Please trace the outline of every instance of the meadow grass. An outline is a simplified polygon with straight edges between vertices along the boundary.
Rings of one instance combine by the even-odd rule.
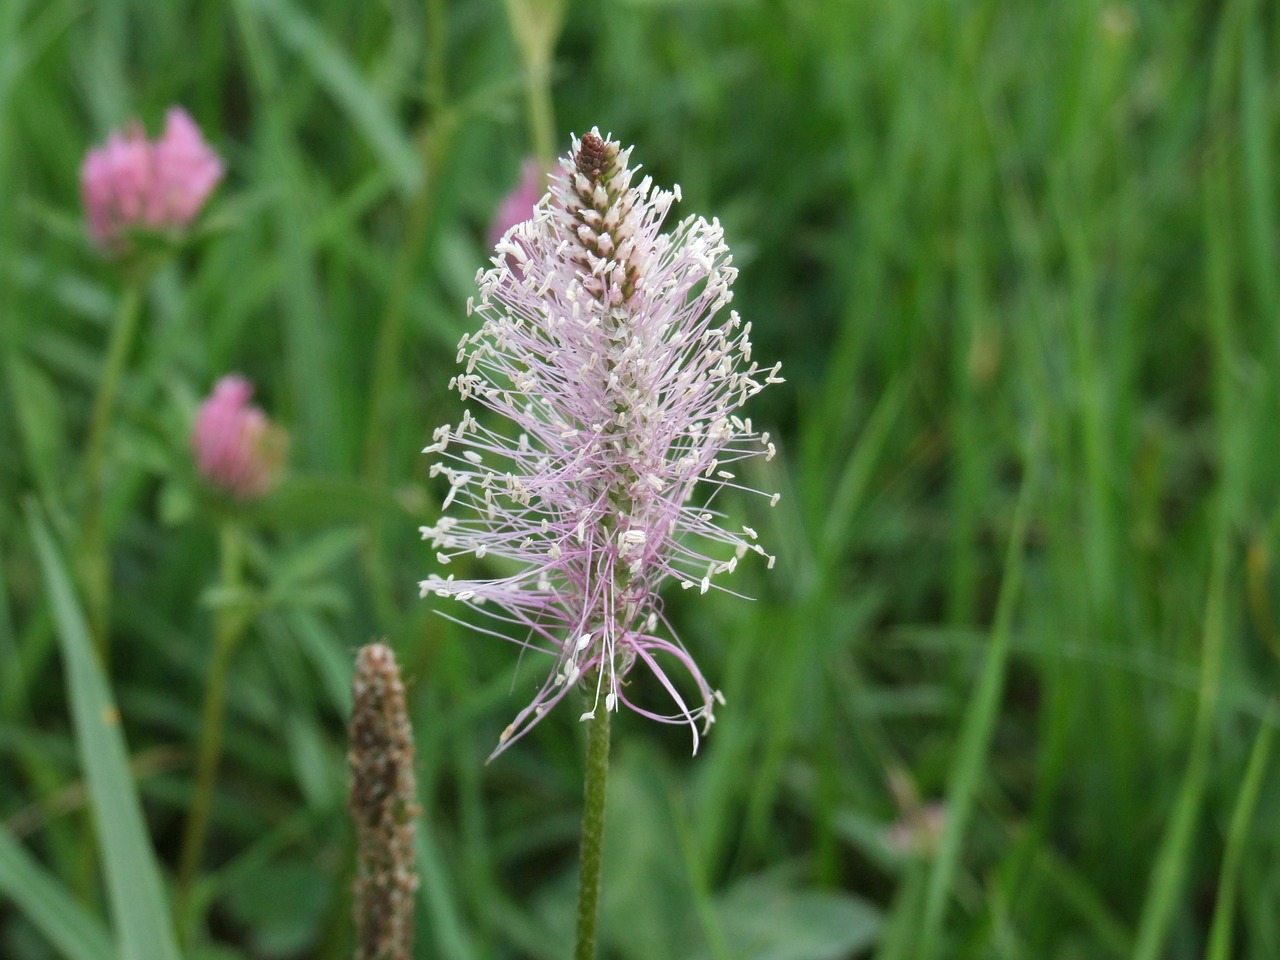
[[[667,611],[728,703],[696,758],[684,733],[615,717],[601,915],[602,956],[629,959],[1280,957],[1280,836],[1269,824],[1280,790],[1273,764],[1280,534],[1280,222],[1276,193],[1280,18],[1259,0],[1172,4],[635,0],[567,6],[550,71],[556,150],[595,124],[632,144],[658,182],[683,186],[681,212],[720,217],[740,270],[734,305],[753,323],[756,356],[788,377],[747,411],[775,435],[781,454],[749,479],[783,496],[773,511],[751,498],[726,502],[778,557],[775,571],[745,563],[729,585],[756,600],[672,593]],[[545,127],[503,4],[234,0],[225,4],[0,0],[0,956],[105,958],[170,923],[189,958],[350,957],[353,833],[347,822],[344,733],[354,649],[387,636],[408,680],[419,761],[420,957],[565,957],[571,939],[584,732],[565,709],[489,767],[483,761],[542,678],[542,663],[435,615],[415,587],[435,563],[417,534],[443,496],[420,449],[462,410],[448,387],[490,216]],[[134,114],[154,130],[168,104],[186,105],[230,168],[193,244],[149,278],[103,461],[113,589],[105,688],[71,635],[83,448],[123,282],[86,241],[76,175],[85,150]],[[199,398],[232,369],[253,378],[263,407],[292,434],[288,482],[245,512],[244,588],[218,589],[218,510],[197,483],[186,440]],[[120,910],[112,871],[140,856],[173,897],[217,613],[231,608],[253,619],[230,667],[224,748],[203,864],[179,918]],[[909,814],[896,781],[947,811],[941,830],[908,855],[886,843],[886,827]],[[119,710],[128,756],[81,766],[86,736],[112,738],[73,710],[77,690]]]

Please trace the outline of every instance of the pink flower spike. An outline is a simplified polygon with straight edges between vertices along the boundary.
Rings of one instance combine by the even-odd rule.
[[[660,590],[669,579],[703,594],[750,552],[773,562],[748,526],[732,527],[711,503],[723,487],[749,490],[736,479],[734,463],[775,450],[737,410],[766,385],[781,382],[778,366],[763,369],[751,359],[750,327],[728,308],[735,271],[718,222],[690,216],[663,234],[660,226],[680,192],[657,189],[647,176],[635,184],[630,152],[593,131],[573,143],[530,219],[509,228],[497,244],[490,269],[478,277],[480,330],[462,337],[458,361],[466,366],[450,383],[462,396],[510,423],[490,428],[465,411],[460,424],[439,427],[425,452],[438,457],[429,470],[449,483],[441,519],[421,531],[443,566],[459,555],[501,557],[513,572],[499,579],[464,579],[433,573],[420,583],[421,593],[459,600],[473,613],[489,615],[523,649],[548,652],[554,661],[550,676],[500,737],[495,756],[530,730],[572,688],[581,688],[589,701],[583,718],[624,705],[643,717],[692,727],[695,752],[721,698],[663,616]],[[623,681],[636,665],[649,675],[648,692],[669,703],[665,711],[647,707],[648,693]],[[682,690],[671,672],[688,676]],[[454,504],[466,512],[447,516]]]
[[[254,389],[249,381],[239,375],[228,375],[218,381],[211,394],[200,407],[192,433],[191,442],[199,474],[214,487],[240,500],[251,500],[262,496],[273,488],[279,476],[287,447],[287,437],[279,427],[271,423],[260,409],[248,404]]]
[[[128,248],[126,233],[138,228],[177,233],[190,225],[224,174],[222,162],[203,139],[197,126],[183,109],[175,107],[167,111],[165,133],[155,143],[148,140],[138,120],[131,121],[123,132],[112,132],[104,145],[89,150],[81,167],[81,191],[91,237],[100,247],[115,253]]]
[[[487,236],[488,243],[491,248],[495,247],[511,228],[532,218],[538,201],[546,191],[546,180],[542,167],[536,160],[526,159],[523,164],[521,178],[518,184],[504,197],[493,218]]]

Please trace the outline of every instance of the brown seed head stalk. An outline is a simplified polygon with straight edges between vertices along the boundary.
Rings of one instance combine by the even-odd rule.
[[[393,652],[385,644],[373,643],[358,652],[354,682],[354,707],[349,729],[350,747],[348,758],[352,774],[349,807],[357,829],[358,861],[354,892],[354,910],[357,933],[356,960],[412,960],[414,896],[418,883],[414,860],[414,820],[418,813],[412,733],[406,709],[404,688]]]

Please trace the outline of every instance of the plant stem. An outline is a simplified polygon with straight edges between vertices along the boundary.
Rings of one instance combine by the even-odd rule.
[[[239,604],[220,606],[216,612],[213,657],[202,710],[201,735],[197,758],[195,787],[180,856],[178,887],[178,918],[180,931],[186,929],[185,915],[195,873],[199,865],[206,837],[222,742],[226,682],[232,655],[242,636],[246,621]],[[243,532],[235,521],[224,521],[220,534],[221,585],[225,603],[230,603],[240,586],[244,541]]]
[[[120,383],[137,329],[141,302],[141,281],[132,280],[125,286],[111,331],[106,361],[93,406],[85,449],[84,468],[85,497],[80,568],[85,590],[90,631],[99,655],[106,661],[109,606],[110,567],[102,516],[103,482],[102,472],[107,429],[111,420]]]
[[[579,893],[574,960],[594,960],[596,953],[596,939],[606,795],[610,731],[610,712],[602,703],[597,705],[589,726],[585,778]]]
[[[544,168],[549,169],[555,158],[554,112],[551,94],[551,66],[548,56],[528,63],[526,68],[528,77],[528,108],[535,155]]]
[[[529,128],[536,158],[544,169],[549,169],[555,160],[554,108],[551,87],[551,70],[555,47],[563,23],[564,4],[555,0],[506,0],[505,7],[525,72]]]

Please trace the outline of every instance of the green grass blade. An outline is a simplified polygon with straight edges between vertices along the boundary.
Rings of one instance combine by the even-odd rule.
[[[1001,701],[1012,633],[1012,619],[1021,590],[1024,561],[1024,547],[1038,473],[1034,454],[1016,506],[1006,557],[1004,577],[999,594],[990,643],[976,691],[964,718],[959,749],[952,768],[947,799],[947,819],[939,850],[928,880],[917,956],[926,959],[936,955],[949,892],[959,865],[964,834],[975,800]]]
[[[1051,847],[1043,845],[1034,852],[1034,870],[1051,890],[1056,902],[1079,917],[1093,934],[1108,956],[1124,958],[1131,956],[1133,943],[1132,933],[1099,896],[1087,877],[1079,872],[1069,860],[1056,853]]]
[[[27,519],[57,627],[76,738],[96,824],[120,953],[125,957],[152,960],[177,960],[179,955],[160,875],[147,834],[114,701],[92,647],[87,625],[62,560],[37,506],[28,502]]]
[[[1161,957],[1184,885],[1211,760],[1212,737],[1219,695],[1225,630],[1226,542],[1220,539],[1216,546],[1205,619],[1199,701],[1189,756],[1170,821],[1156,856],[1139,925],[1134,960],[1157,960]]]
[[[1232,955],[1232,928],[1236,903],[1236,894],[1246,842],[1270,755],[1275,728],[1269,716],[1262,723],[1254,743],[1232,815],[1220,877],[1206,960],[1228,960]]]
[[[862,434],[841,470],[821,525],[823,533],[821,559],[824,567],[830,568],[842,548],[847,548],[853,518],[864,501],[875,469],[884,451],[886,443],[901,414],[910,386],[906,377],[899,377],[885,391],[869,418]]]
[[[68,960],[115,960],[117,955],[108,932],[99,919],[87,912],[58,880],[48,873],[4,827],[0,824],[0,894],[10,899],[56,950]]]
[[[419,897],[425,910],[431,937],[439,951],[439,955],[467,960],[476,957],[476,952],[465,930],[454,894],[454,888],[449,879],[449,872],[429,821],[424,815],[417,819],[415,833],[415,849],[421,881]]]
[[[916,943],[917,929],[914,925],[921,914],[928,884],[928,866],[923,860],[909,864],[898,885],[893,906],[882,929],[874,960],[912,960],[912,951]]]
[[[1242,122],[1240,130],[1243,166],[1243,183],[1247,200],[1244,206],[1248,242],[1244,245],[1248,256],[1249,278],[1255,287],[1260,313],[1264,316],[1274,316],[1280,297],[1280,287],[1274,266],[1277,255],[1274,229],[1275,201],[1273,149],[1270,145],[1275,142],[1273,124],[1274,107],[1269,104],[1267,66],[1264,57],[1264,30],[1246,29],[1242,38],[1240,89]]]
[[[303,12],[284,0],[257,0],[256,7],[264,13],[281,38],[303,61],[315,76],[317,81],[337,102],[395,178],[402,193],[412,194],[420,188],[423,178],[417,153],[394,119],[391,112],[339,46],[330,40]]]

